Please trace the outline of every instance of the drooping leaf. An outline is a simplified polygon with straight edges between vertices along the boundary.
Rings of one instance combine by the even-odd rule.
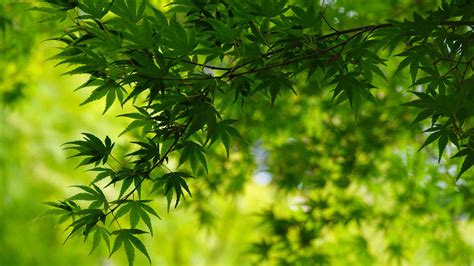
[[[88,133],[83,133],[84,137],[84,141],[74,141],[63,144],[68,146],[64,149],[72,149],[78,152],[70,157],[85,157],[81,163],[79,163],[78,167],[83,165],[92,164],[96,166],[100,163],[105,164],[114,146],[109,137],[107,136],[103,142],[97,137],[92,134]]]

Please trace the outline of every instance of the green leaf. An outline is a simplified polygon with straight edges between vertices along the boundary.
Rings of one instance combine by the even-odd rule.
[[[103,113],[104,115],[107,111],[112,105],[116,98],[116,94],[115,90],[109,90],[109,92],[107,93],[105,109],[104,109]]]
[[[146,5],[146,1],[144,0],[115,0],[110,10],[118,16],[131,22],[136,23],[141,20],[144,14]],[[137,8],[137,2],[139,2],[139,6]]]
[[[123,115],[119,115],[119,117],[125,117],[129,118],[134,119],[119,135],[120,136],[134,129],[142,127],[142,133],[144,134],[152,129],[153,125],[153,119],[151,118],[151,114],[145,109],[144,108],[136,107],[136,109],[140,112],[121,114]]]
[[[169,214],[171,204],[173,197],[173,190],[170,190],[166,193],[165,191],[165,195],[167,200],[167,211]]]
[[[188,186],[185,180],[185,178],[191,178],[192,176],[186,173],[182,172],[172,172],[167,174],[165,174],[160,178],[164,180],[165,188],[164,194],[167,196],[168,204],[168,212],[169,210],[169,206],[172,199],[173,189],[176,195],[175,208],[177,207],[182,195],[184,198],[184,194],[183,189],[191,196],[192,196]]]
[[[129,239],[132,244],[144,255],[145,255],[151,265],[151,260],[146,248],[144,244],[136,237],[132,235]]]
[[[119,234],[118,234],[115,239],[114,242],[112,250],[109,257],[114,253],[119,250],[123,243],[123,237],[124,239],[123,235]]]
[[[219,20],[209,18],[205,20],[209,23],[210,23],[214,30],[215,31],[211,33],[215,35],[216,39],[217,38],[223,42],[226,43],[231,42],[237,37],[238,33],[237,31],[230,26],[223,22]]]
[[[126,200],[124,201],[119,201],[122,205],[115,214],[115,218],[117,219],[123,216],[128,213],[130,220],[130,224],[132,228],[136,228],[140,220],[143,221],[148,228],[151,234],[153,235],[153,232],[151,220],[148,214],[150,214],[160,219],[159,215],[147,204],[151,200]]]
[[[402,70],[407,67],[410,63],[411,62],[411,58],[409,57],[407,57],[403,59],[398,66],[395,72],[398,72]]]
[[[75,212],[76,217],[77,216],[81,218],[76,219],[68,226],[66,230],[72,228],[71,232],[66,239],[65,242],[72,236],[76,234],[81,231],[84,236],[85,241],[90,232],[96,225],[100,221],[105,222],[106,217],[102,209],[83,209]]]
[[[89,254],[92,254],[94,250],[98,247],[101,241],[103,240],[107,247],[110,253],[110,234],[107,229],[101,226],[96,225],[95,228],[93,239],[92,248]]]
[[[108,177],[113,178],[114,174],[115,176],[115,171],[112,170],[112,169],[100,167],[96,167],[89,170],[87,171],[92,171],[99,172],[96,177],[91,183],[92,184],[94,184]]]
[[[140,216],[139,212],[135,206],[134,205],[136,204],[132,203],[131,202],[132,207],[129,212],[130,222],[131,228],[136,228],[137,225],[140,220]]]
[[[105,209],[107,209],[109,205],[108,201],[105,196],[101,189],[94,184],[93,183],[93,188],[92,188],[85,186],[72,186],[79,188],[86,192],[75,194],[67,200],[72,201],[78,200],[87,201],[92,201],[89,207],[90,208],[97,208],[102,207]]]
[[[419,151],[421,150],[426,146],[430,144],[441,137],[441,133],[442,132],[438,131],[436,132],[435,132],[428,136],[428,137],[422,145],[418,150]]]
[[[170,55],[187,55],[191,53],[195,47],[196,43],[195,38],[193,34],[188,34],[182,25],[177,20],[176,16],[173,16],[170,20],[169,24],[169,28],[164,33],[164,37],[163,42],[175,52]],[[161,67],[167,69],[162,62],[158,61]]]
[[[316,30],[320,30],[322,23],[322,18],[321,14],[316,14],[316,9],[313,1],[310,1],[310,2],[309,6],[303,9],[303,8],[293,5],[289,6],[291,10],[295,13],[299,24],[306,28],[312,28]]]
[[[100,99],[107,95],[108,91],[109,90],[99,87],[94,90],[85,101],[84,101],[79,105],[84,105],[86,104]]]
[[[129,203],[128,205],[128,201],[124,201],[127,203],[125,203],[119,208],[115,214],[115,218],[117,219],[123,216],[129,212],[130,212],[130,211],[132,207]]]
[[[154,141],[151,139],[147,138],[147,142],[132,142],[142,147],[142,148],[136,151],[130,153],[125,156],[139,156],[140,158],[139,162],[152,160],[153,164],[157,163],[160,159],[160,147],[159,143]]]
[[[237,120],[227,119],[228,120],[223,120],[218,123],[214,129],[215,130],[209,130],[206,142],[210,140],[209,146],[210,146],[218,139],[220,139],[226,150],[227,157],[229,157],[230,149],[230,139],[231,135],[234,138],[241,140],[243,139],[239,132],[231,125],[238,121]]]
[[[467,154],[463,162],[460,170],[456,178],[457,181],[461,176],[464,173],[471,168],[474,164],[474,151],[468,148],[466,149],[461,151],[453,157],[458,157],[461,152],[467,153]]]
[[[100,163],[105,164],[114,146],[109,137],[107,136],[104,141],[104,143],[97,137],[89,133],[83,133],[84,137],[84,141],[76,141],[68,142],[62,145],[69,145],[64,149],[72,149],[78,152],[74,155],[69,157],[69,158],[81,156],[86,158],[80,163],[79,163],[78,167],[83,165],[92,164],[94,163],[96,167]]]
[[[123,242],[125,251],[126,253],[129,266],[133,266],[134,261],[135,257],[134,249],[133,246],[129,240]]]
[[[78,1],[76,0],[44,0],[44,2],[46,2],[61,8],[59,10],[63,11],[67,11],[68,10],[73,9],[78,5]]]
[[[374,73],[381,77],[386,81],[388,81],[384,73],[377,65],[373,64],[371,64],[371,68]]]
[[[111,5],[108,1],[87,0],[83,0],[79,3],[78,7],[84,12],[90,15],[92,17],[90,18],[100,19],[106,15],[110,9]]]
[[[441,158],[446,147],[448,143],[449,138],[448,134],[444,134],[439,138],[438,143],[439,154],[438,159],[438,163],[440,163],[441,159]]]
[[[198,102],[190,109],[190,113],[193,114],[191,123],[188,130],[187,135],[190,136],[196,132],[203,129],[206,124],[209,130],[210,129],[214,128],[217,122],[217,117],[216,119],[217,114],[216,109],[211,104],[207,103],[202,103]]]
[[[410,73],[412,81],[413,82],[417,81],[416,80],[417,75],[419,67],[419,62],[415,60],[412,60],[410,66]]]
[[[262,34],[260,30],[257,26],[254,21],[250,21],[252,22],[249,22],[250,27],[253,34],[258,42],[262,43],[263,44],[267,44],[267,42],[265,38]]]
[[[129,265],[133,265],[135,257],[134,247],[138,249],[148,260],[151,264],[151,260],[147,251],[145,247],[141,241],[134,235],[138,234],[142,234],[147,232],[137,229],[120,229],[112,232],[113,235],[117,235],[114,241],[114,246],[110,255],[110,256],[118,250],[123,244],[126,254]]]
[[[191,141],[186,141],[181,145],[184,147],[181,153],[181,156],[179,162],[180,165],[189,160],[191,167],[193,171],[196,171],[198,166],[197,165],[198,162],[203,166],[206,171],[207,172],[208,172],[207,163],[205,155],[205,151],[203,147],[199,144],[195,142]]]

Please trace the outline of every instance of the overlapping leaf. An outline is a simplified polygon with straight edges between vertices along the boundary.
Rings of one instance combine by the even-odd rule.
[[[67,145],[66,149],[71,149],[76,151],[77,153],[70,157],[86,157],[79,163],[78,167],[83,165],[92,164],[96,166],[101,163],[105,164],[114,146],[109,137],[107,136],[103,142],[97,137],[92,134],[88,133],[83,133],[84,137],[84,140],[68,142],[63,145]]]
[[[191,196],[190,190],[184,178],[191,178],[192,176],[186,173],[182,172],[170,172],[172,173],[165,174],[155,182],[161,185],[164,185],[164,194],[167,196],[168,210],[169,211],[173,195],[173,189],[175,194],[176,199],[175,204],[175,208],[177,207],[182,195],[184,198],[184,190]]]
[[[84,201],[92,201],[88,208],[98,208],[103,207],[104,209],[108,209],[109,203],[104,194],[102,190],[94,184],[93,183],[93,188],[86,186],[80,186],[78,185],[73,187],[81,188],[80,189],[85,192],[82,192],[74,195],[67,200],[71,201],[75,201],[79,200]]]
[[[125,250],[127,257],[129,265],[132,266],[134,262],[135,256],[135,249],[138,249],[148,260],[151,264],[151,259],[145,246],[140,239],[135,236],[136,235],[143,234],[147,232],[137,229],[121,229],[112,232],[111,235],[116,235],[114,241],[112,250],[110,256],[118,250],[123,246]]]
[[[150,214],[158,218],[160,218],[154,209],[147,204],[152,200],[126,200],[120,202],[121,206],[116,213],[115,216],[117,219],[128,213],[129,217],[130,224],[132,228],[136,228],[140,220],[143,221],[148,228],[151,234],[153,235],[152,223],[151,222]]]
[[[186,141],[182,144],[183,148],[180,158],[179,163],[182,164],[187,161],[189,161],[192,168],[194,172],[198,167],[198,163],[199,163],[205,168],[206,172],[208,171],[206,158],[205,155],[205,149],[199,144],[195,142],[191,141]]]

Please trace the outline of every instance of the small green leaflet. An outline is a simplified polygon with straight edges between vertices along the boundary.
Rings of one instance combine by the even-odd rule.
[[[106,101],[105,108],[103,114],[107,112],[114,102],[117,97],[120,103],[124,103],[124,93],[126,93],[125,89],[120,86],[120,85],[113,81],[103,82],[103,85],[99,86],[93,90],[89,97],[83,102],[80,104],[83,105],[98,100],[106,96]]]
[[[309,6],[308,7],[304,9],[300,7],[292,5],[290,5],[291,12],[292,11],[293,11],[298,19],[298,22],[306,28],[312,28],[318,30],[321,28],[322,22],[322,17],[321,13],[317,14],[316,13],[316,9],[314,4],[315,3],[311,1]]]
[[[120,190],[119,197],[122,197],[132,184],[132,183],[137,186],[141,182],[142,178],[145,178],[143,176],[130,172],[126,173],[124,172],[122,185]],[[137,187],[136,191],[139,195],[140,198],[141,194],[141,185]],[[119,180],[113,180],[113,182],[117,182]]]
[[[243,139],[239,132],[231,125],[238,121],[237,120],[229,119],[225,120],[223,120],[218,123],[213,131],[208,131],[208,134],[206,142],[210,140],[209,146],[210,146],[218,139],[220,139],[226,150],[227,157],[229,157],[230,149],[230,137],[236,138],[241,140],[242,139]]]
[[[140,234],[144,234],[147,232],[137,229],[121,229],[112,232],[111,235],[116,235],[113,246],[110,256],[114,253],[123,245],[126,253],[129,265],[132,266],[134,261],[135,255],[134,250],[137,249],[147,258],[151,265],[151,260],[149,255],[144,244],[142,243],[140,239],[134,235]]]
[[[451,158],[460,157],[466,156],[463,162],[460,170],[456,178],[456,180],[458,180],[464,172],[465,172],[471,168],[474,164],[474,150],[470,147],[467,145],[463,145],[465,148],[460,151]],[[472,144],[472,139],[471,142]]]
[[[361,105],[364,99],[374,102],[375,100],[373,96],[369,90],[375,86],[358,79],[359,73],[353,72],[349,72],[349,73],[337,75],[332,82],[337,84],[334,90],[332,99],[338,104],[346,99],[348,99],[351,107],[354,111],[356,116]]]
[[[92,254],[94,250],[98,247],[101,241],[103,240],[107,247],[110,253],[110,234],[106,228],[102,226],[96,225],[94,228],[93,240],[92,244],[92,248],[89,254]]]
[[[137,150],[126,155],[127,156],[139,156],[140,160],[138,161],[145,161],[152,160],[153,164],[157,163],[160,159],[160,147],[159,142],[153,141],[152,139],[148,138],[147,137],[147,142],[131,142],[138,145],[142,148]]]
[[[134,48],[138,49],[145,48],[150,49],[154,48],[155,43],[156,43],[153,32],[153,29],[150,22],[147,18],[145,18],[142,25],[140,25],[132,24],[128,26],[131,28],[130,32],[127,32],[126,38],[135,44],[133,45],[128,46],[133,49]]]
[[[448,128],[448,123],[444,125],[438,124],[436,124],[432,127],[424,131],[425,132],[432,132],[428,137],[421,147],[420,147],[418,151],[422,150],[423,148],[436,140],[438,140],[438,148],[439,152],[438,159],[438,164],[440,161],[443,153],[448,143],[448,139],[455,143],[457,142],[456,138],[457,138],[455,134],[451,131]]]
[[[76,141],[68,142],[62,145],[69,145],[64,149],[70,149],[75,150],[78,152],[74,155],[68,158],[77,157],[86,157],[79,164],[77,167],[84,165],[91,164],[95,164],[96,167],[100,163],[105,164],[114,146],[109,137],[107,135],[103,143],[99,138],[89,133],[83,133],[84,137],[84,141]]]
[[[96,167],[89,170],[87,171],[90,171],[99,172],[96,177],[91,183],[92,184],[96,183],[108,177],[110,177],[113,179],[115,174],[116,174],[114,170],[107,168],[100,167]]]
[[[201,102],[203,103],[198,103],[194,104],[192,108],[190,109],[190,113],[193,114],[192,120],[188,130],[187,135],[189,136],[202,129],[206,124],[209,129],[211,129],[216,126],[217,121],[216,117],[218,114],[214,106],[205,102]]]
[[[115,14],[122,18],[130,21],[134,23],[136,23],[141,20],[144,14],[147,1],[143,0],[115,0],[111,8],[111,11]],[[137,6],[137,2],[139,2],[139,6]]]
[[[75,219],[66,229],[72,228],[71,232],[65,240],[65,242],[73,235],[77,233],[82,229],[82,233],[86,239],[90,232],[96,225],[100,220],[104,225],[106,217],[104,212],[100,209],[84,209],[75,212],[74,215],[77,216]]]
[[[403,104],[404,105],[409,106],[413,106],[423,110],[420,112],[412,123],[414,124],[418,122],[420,122],[433,115],[436,114],[437,110],[437,106],[436,102],[434,98],[428,94],[420,92],[412,91],[412,93],[413,93],[419,97],[419,99]]]
[[[62,8],[58,10],[64,11],[68,11],[67,10],[73,9],[78,5],[78,1],[76,0],[44,0],[44,1]]]
[[[223,22],[219,20],[208,18],[210,19],[206,19],[206,22],[210,23],[214,30],[212,33],[216,38],[224,42],[231,42],[239,33],[235,29]]]
[[[177,207],[180,200],[181,196],[185,197],[184,196],[183,188],[191,196],[192,196],[188,186],[184,178],[192,178],[192,176],[186,173],[182,172],[173,172],[163,175],[160,179],[164,181],[165,189],[164,193],[167,197],[168,209],[168,213],[169,211],[172,198],[173,188],[176,194],[175,208]]]
[[[161,219],[154,209],[146,203],[151,202],[151,200],[127,200],[125,201],[121,201],[123,204],[118,210],[115,215],[117,219],[123,216],[128,213],[129,214],[130,224],[132,228],[136,228],[136,227],[141,219],[149,229],[151,234],[153,235],[152,225],[151,220],[149,214]]]
[[[68,199],[68,200],[73,201],[77,200],[88,201],[92,201],[92,202],[89,206],[89,208],[98,208],[102,207],[106,210],[108,208],[109,204],[106,198],[101,189],[94,184],[93,183],[93,188],[91,188],[87,186],[82,186],[78,185],[72,187],[76,187],[79,188],[84,191],[80,193],[76,194]]]
[[[282,89],[286,89],[290,90],[295,94],[297,93],[296,92],[293,87],[293,83],[289,80],[288,75],[289,77],[289,73],[285,73],[281,72],[283,73],[277,73],[270,75],[263,80],[259,85],[256,90],[266,90],[269,92],[272,106],[273,106],[277,96],[278,96],[281,90]]]
[[[245,7],[247,8],[246,13],[253,14],[259,16],[264,16],[268,18],[271,18],[279,15],[283,13],[288,9],[286,5],[288,2],[288,0],[264,0],[260,1],[249,1],[245,3],[249,6]]]
[[[100,19],[106,15],[110,9],[111,3],[107,1],[101,0],[103,1],[91,0],[83,0],[79,3],[78,7],[84,12],[90,15],[90,18],[99,19]]]
[[[185,141],[181,146],[183,146],[183,148],[179,162],[180,165],[189,160],[191,167],[194,173],[197,169],[197,165],[198,161],[205,169],[207,174],[208,170],[207,165],[207,163],[205,155],[206,152],[204,148],[199,144],[195,142],[191,141]]]
[[[395,56],[405,56],[405,59],[402,60],[399,65],[396,71],[396,72],[400,71],[405,68],[409,65],[410,67],[410,73],[412,80],[413,83],[415,83],[420,65],[424,55],[427,48],[422,45],[416,45],[397,55]]]
[[[163,32],[164,39],[162,40],[166,46],[172,49],[167,55],[180,54],[184,54],[186,55],[191,53],[197,44],[196,41],[196,37],[194,32],[192,32],[188,35],[184,28],[177,20],[176,16],[173,16],[170,20],[169,24],[169,28]]]
[[[151,114],[144,108],[135,106],[135,107],[138,111],[138,112],[119,115],[119,117],[125,117],[133,119],[133,121],[126,127],[124,131],[121,132],[119,136],[120,136],[127,132],[137,128],[142,128],[142,133],[144,134],[152,129],[153,125],[153,121],[151,117]]]
[[[63,74],[63,75],[84,74],[90,74],[103,72],[103,71],[107,66],[108,63],[105,57],[90,50],[77,55],[71,55],[79,52],[81,48],[77,49],[76,47],[80,47],[82,46],[77,44],[91,37],[89,36],[84,36],[81,38],[71,38],[70,48],[67,48],[64,52],[52,57],[51,59],[62,59],[57,65],[65,64],[74,65],[79,65],[79,66]]]
[[[42,214],[42,216],[55,215],[60,215],[58,223],[62,223],[69,219],[74,217],[74,211],[78,210],[80,209],[78,205],[74,202],[69,200],[64,200],[66,201],[52,202],[47,202],[43,203],[45,204],[54,208],[54,209],[47,210],[47,211]]]

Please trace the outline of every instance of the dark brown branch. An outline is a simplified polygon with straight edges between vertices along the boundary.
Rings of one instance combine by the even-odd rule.
[[[324,53],[314,53],[299,58],[261,68],[262,69],[254,69],[247,71],[233,74],[235,71],[254,62],[254,60],[231,67],[220,67],[210,66],[185,60],[168,57],[166,57],[167,59],[174,60],[207,68],[217,70],[226,70],[227,72],[222,75],[214,77],[190,78],[178,79],[168,78],[164,78],[161,80],[170,81],[193,81],[213,79],[219,79],[225,77],[232,77],[257,72],[287,64],[293,63],[302,59],[312,57],[316,55],[320,55]],[[385,23],[379,24],[365,26],[344,30],[338,30],[330,28],[336,32],[319,36],[313,36],[316,41],[320,41],[331,38],[355,32],[358,33],[372,32],[384,28],[393,27],[393,24],[389,23]],[[474,26],[474,21],[443,21],[438,24],[444,26]],[[283,51],[286,49],[280,48],[264,54],[260,57],[262,59]],[[345,44],[354,37],[350,37],[348,40],[343,42],[334,47],[338,47]],[[333,47],[324,50],[332,50]],[[328,52],[323,50],[324,52]]]
[[[298,57],[288,60],[283,62],[277,63],[260,68],[234,74],[231,75],[232,77],[237,76],[243,75],[251,73],[259,72],[270,69],[286,65],[295,63],[302,60],[322,55],[337,48],[342,46],[343,47],[354,38],[359,35],[364,33],[365,32],[373,30],[372,28],[368,28],[363,31],[360,31],[347,39],[347,40],[341,42],[331,47]]]
[[[323,19],[330,29],[334,31],[335,32],[339,32],[339,30],[335,29],[327,20],[325,17],[326,16],[322,16]]]
[[[194,81],[214,79],[221,79],[227,77],[231,79],[234,77],[259,72],[270,69],[290,64],[316,56],[322,55],[338,47],[343,47],[356,36],[368,32],[372,32],[384,28],[393,27],[393,24],[389,23],[380,24],[365,26],[344,30],[320,36],[315,36],[316,40],[319,41],[351,33],[356,33],[348,38],[348,39],[328,48],[288,60],[259,68],[254,68],[247,71],[236,73],[234,72],[239,69],[254,62],[254,60],[231,67],[213,67],[185,60],[181,60],[172,58],[172,59],[212,69],[223,70],[227,70],[224,74],[217,76],[213,76],[190,78],[161,78],[165,81],[175,81],[179,82]],[[449,26],[459,26],[474,25],[474,21],[443,21],[438,25]],[[285,50],[281,48],[267,53],[261,56],[261,58],[265,58]]]

